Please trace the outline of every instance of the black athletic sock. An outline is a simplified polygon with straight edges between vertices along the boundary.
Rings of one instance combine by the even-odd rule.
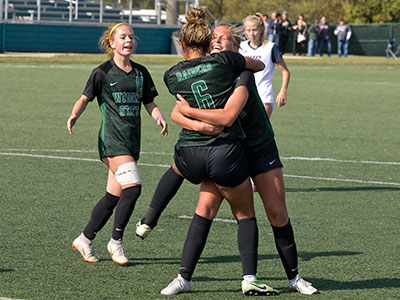
[[[125,228],[128,223],[134,209],[136,202],[139,197],[141,193],[141,185],[137,186],[133,186],[123,190],[115,212],[114,224],[112,234],[112,238],[116,240],[122,239],[123,233]]]
[[[161,178],[157,186],[150,204],[150,206],[144,217],[141,219],[142,224],[146,224],[153,228],[157,225],[158,220],[161,214],[182,185],[184,178],[180,176],[170,167],[164,174]]]
[[[256,218],[246,218],[248,219],[243,219],[238,222],[238,230],[237,234],[238,240],[238,246],[242,264],[243,275],[256,275],[257,271],[258,249],[258,228]]]
[[[273,231],[275,240],[276,247],[285,270],[288,279],[294,279],[298,273],[298,259],[297,250],[294,237],[293,230],[289,219],[289,221],[285,226],[281,227],[276,227],[272,226]]]
[[[182,254],[181,262],[180,267],[180,275],[185,279],[189,281],[191,280],[193,274],[198,261],[205,246],[208,235],[212,222],[213,221],[204,218],[196,214],[194,214],[192,221],[187,234]]]
[[[83,231],[83,233],[88,239],[93,240],[98,232],[100,231],[107,222],[111,216],[115,207],[116,207],[119,199],[119,197],[113,195],[107,192],[106,192],[105,196],[101,198],[92,211],[91,217],[88,224]]]

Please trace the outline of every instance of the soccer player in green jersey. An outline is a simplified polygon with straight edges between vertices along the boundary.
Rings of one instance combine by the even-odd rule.
[[[218,193],[222,194],[228,201],[235,217],[238,221],[238,234],[243,237],[244,248],[239,246],[244,274],[256,279],[258,235],[253,203],[253,199],[244,152],[239,140],[243,136],[241,128],[237,121],[233,122],[216,135],[207,135],[191,130],[182,129],[175,147],[175,172],[182,175],[191,182],[197,184],[202,183],[201,191],[205,182],[214,182]],[[180,39],[185,61],[179,63],[171,68],[165,73],[164,81],[172,95],[183,94],[187,98],[191,106],[203,109],[209,108],[214,109],[222,108],[231,94],[235,77],[248,66],[244,57],[237,53],[231,52],[224,52],[209,56],[205,56],[211,40],[211,30],[205,20],[205,15],[202,10],[193,8],[188,11],[185,25],[181,28]],[[189,228],[182,256],[179,275],[160,293],[164,295],[171,295],[191,291],[191,279],[196,264],[206,243],[206,238],[212,222],[196,210]],[[254,280],[248,283],[253,288],[260,288],[256,293],[263,294],[275,292],[266,285]],[[263,69],[263,65],[247,59],[250,63],[257,63],[256,71]]]
[[[292,227],[289,220],[285,202],[285,193],[282,170],[282,166],[274,139],[274,133],[254,85],[254,77],[245,70],[240,76],[234,93],[228,101],[223,110],[206,111],[193,109],[187,106],[181,97],[182,102],[177,101],[177,106],[173,112],[175,121],[179,120],[179,124],[187,129],[212,131],[214,127],[210,123],[216,125],[215,129],[230,123],[236,116],[235,108],[241,105],[241,98],[231,101],[236,96],[248,95],[248,101],[239,116],[242,127],[246,134],[244,145],[251,176],[255,178],[259,189],[259,193],[262,199],[269,220],[273,229],[277,249],[287,275],[289,288],[304,294],[318,293],[316,289],[298,275],[297,264],[297,252]],[[240,42],[240,38],[233,27],[227,24],[215,28],[211,45],[212,51],[233,50],[237,51]],[[216,199],[215,187],[207,185],[208,192],[201,195],[196,211],[207,212],[206,217],[211,220],[215,217],[223,198]],[[164,209],[170,198],[162,202],[162,198],[158,196],[153,198],[149,211],[141,221],[156,224],[161,211],[160,207]],[[209,123],[204,123],[192,118],[197,116],[199,119],[203,116]],[[170,193],[166,193],[164,197],[174,197]],[[187,118],[181,112],[187,113]]]
[[[237,108],[242,106],[242,98],[244,94],[249,99],[239,115],[240,123],[246,136],[243,142],[250,174],[253,179],[263,203],[269,221],[272,227],[277,249],[286,273],[288,288],[293,291],[297,291],[303,294],[315,294],[319,292],[299,275],[298,270],[297,251],[292,228],[288,215],[285,199],[285,191],[282,168],[283,166],[280,160],[278,150],[274,138],[274,134],[268,117],[258,93],[252,72],[246,70],[240,74],[235,90],[223,109],[208,110],[193,108],[180,96],[173,114],[182,113],[187,118],[179,118],[181,127],[192,128],[192,120],[201,121],[218,127],[225,126],[237,118]],[[215,28],[211,45],[211,53],[225,50],[237,50],[238,44],[233,38],[233,29],[227,25],[222,25]],[[207,218],[212,220],[216,215],[222,200],[222,196],[215,192],[215,188],[211,184],[207,188],[207,194],[201,195],[196,210],[208,212]],[[218,195],[220,199],[212,199]]]
[[[105,196],[101,198],[92,211],[91,217],[87,225],[79,236],[72,243],[73,248],[78,251],[86,262],[94,263],[98,262],[93,249],[92,242],[96,235],[108,221],[115,208],[115,214],[112,235],[107,247],[113,261],[120,265],[127,265],[128,261],[122,242],[124,230],[128,223],[136,202],[141,193],[141,180],[137,165],[140,152],[140,133],[141,121],[140,112],[142,103],[147,111],[162,129],[160,134],[167,136],[167,124],[154,100],[158,93],[149,73],[145,67],[134,62],[130,59],[135,47],[134,33],[126,23],[118,23],[108,28],[101,37],[100,42],[110,59],[93,70],[81,97],[77,100],[68,119],[67,124],[68,131],[72,135],[72,128],[89,103],[97,97],[102,119],[98,140],[98,146],[100,158],[108,167],[108,176]]]

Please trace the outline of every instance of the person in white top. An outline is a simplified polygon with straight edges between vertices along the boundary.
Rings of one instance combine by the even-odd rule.
[[[258,92],[269,118],[270,117],[274,108],[274,96],[272,82],[275,66],[277,64],[282,73],[282,82],[280,91],[276,98],[276,103],[278,107],[280,107],[286,104],[286,95],[290,77],[290,73],[279,49],[277,45],[272,42],[265,40],[265,25],[261,14],[255,13],[257,14],[246,17],[243,21],[244,29],[247,40],[241,42],[239,52],[244,56],[248,56],[254,59],[261,60],[266,66],[263,71],[258,72],[254,74]]]
[[[351,28],[349,25],[345,24],[345,22],[343,18],[342,17],[339,21],[339,25],[335,28],[334,33],[337,37],[338,47],[338,57],[341,57],[342,53],[342,47],[343,49],[343,53],[344,57],[347,57],[348,55],[349,40],[350,40],[352,33]]]

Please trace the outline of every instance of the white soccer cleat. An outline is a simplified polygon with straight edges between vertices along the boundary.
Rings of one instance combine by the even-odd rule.
[[[182,278],[180,274],[178,274],[178,277],[173,280],[168,286],[161,291],[161,295],[174,295],[180,293],[190,293],[191,291],[191,281],[188,281],[183,278]]]
[[[95,256],[94,250],[92,244],[92,240],[90,240],[83,235],[83,233],[82,233],[72,242],[72,247],[82,255],[84,261],[87,262],[92,263],[96,263],[100,260]]]
[[[122,266],[126,266],[128,263],[128,258],[126,257],[125,250],[122,244],[122,240],[118,240],[111,239],[107,246],[107,250],[111,256],[112,260],[116,263]]]
[[[136,235],[142,239],[144,239],[150,234],[152,230],[150,226],[146,224],[142,224],[140,220],[136,225]]]
[[[294,292],[298,292],[302,294],[309,295],[315,294],[319,294],[319,293],[317,289],[313,287],[311,283],[306,281],[298,274],[297,274],[295,278],[291,280],[287,280],[288,288],[290,290]]]

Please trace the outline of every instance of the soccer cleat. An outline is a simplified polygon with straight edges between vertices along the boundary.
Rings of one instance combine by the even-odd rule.
[[[174,295],[180,293],[190,293],[191,291],[191,281],[188,281],[183,278],[179,273],[178,277],[173,280],[168,286],[161,291],[161,295]]]
[[[251,281],[243,280],[242,283],[242,291],[244,295],[249,296],[270,296],[279,295],[280,293],[276,290],[269,286],[260,282],[261,281],[255,280]]]
[[[95,256],[94,250],[92,244],[92,240],[87,239],[83,234],[82,232],[72,243],[72,247],[82,255],[84,261],[87,262],[92,263],[96,263],[100,260]]]
[[[118,241],[111,239],[107,246],[107,250],[111,256],[112,260],[119,265],[124,266],[128,265],[128,258],[126,257],[125,250],[122,244],[122,240],[118,240]]]
[[[291,280],[287,280],[288,288],[291,291],[296,292],[296,291],[302,294],[309,295],[315,294],[319,294],[318,290],[317,289],[313,287],[311,283],[306,281],[298,274],[297,274],[295,278]]]
[[[136,235],[142,239],[144,239],[151,233],[152,229],[150,226],[146,224],[142,224],[140,220],[136,225]]]

